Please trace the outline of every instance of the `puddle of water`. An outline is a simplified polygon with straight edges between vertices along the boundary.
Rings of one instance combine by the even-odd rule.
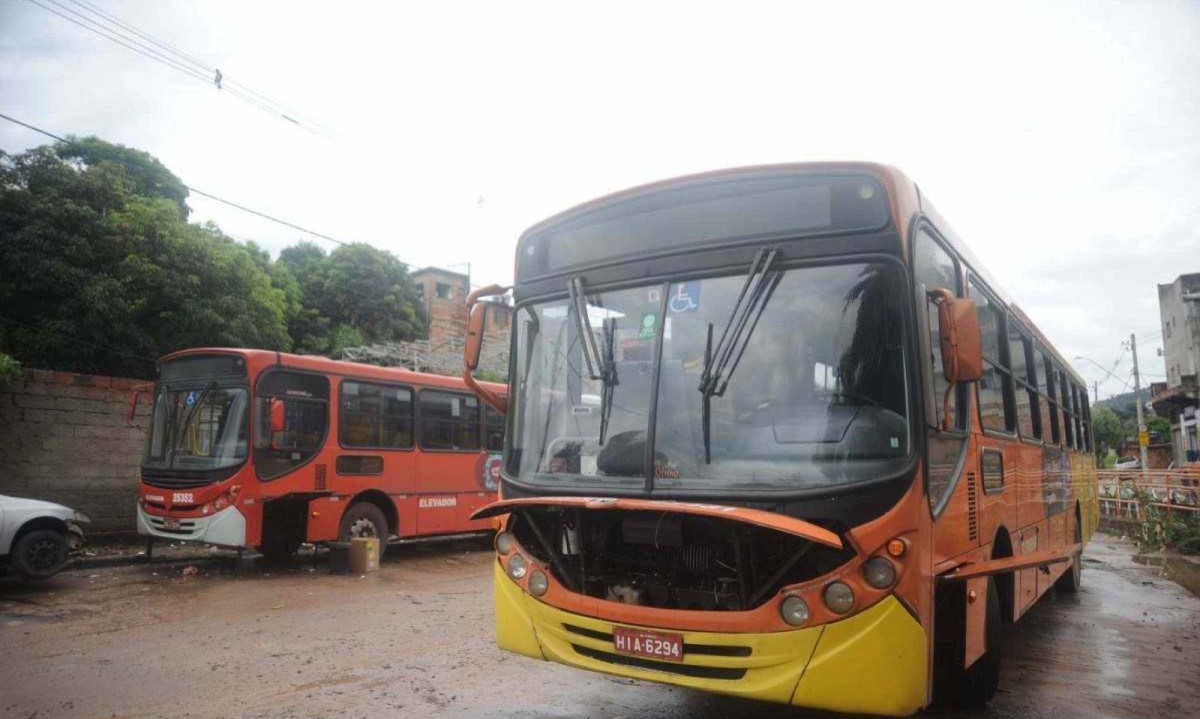
[[[1137,555],[1132,560],[1140,565],[1155,567],[1161,570],[1163,575],[1184,587],[1195,596],[1200,597],[1200,564],[1179,558],[1164,556]]]

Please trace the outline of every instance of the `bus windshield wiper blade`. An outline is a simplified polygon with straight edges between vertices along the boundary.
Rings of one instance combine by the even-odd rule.
[[[582,281],[579,277],[573,277],[568,283],[572,305],[575,312],[577,330],[580,335],[586,368],[590,379],[596,380],[603,379],[603,361],[593,332],[592,332],[587,312],[587,302]]]
[[[715,347],[706,355],[699,390],[707,396],[722,396],[743,354],[756,325],[782,275],[779,271],[772,272],[770,268],[778,254],[778,250],[764,250],[756,255],[727,322]]]
[[[614,390],[619,381],[614,360],[614,351],[616,328],[616,318],[604,320],[603,337],[603,372],[601,393],[600,422],[598,444],[604,446],[612,405]]]
[[[706,464],[711,464],[711,397],[723,395],[744,353],[755,328],[774,290],[782,277],[782,273],[770,269],[779,251],[763,249],[756,255],[716,347],[713,346],[713,324],[708,324],[703,368],[699,390],[702,394],[702,429]]]

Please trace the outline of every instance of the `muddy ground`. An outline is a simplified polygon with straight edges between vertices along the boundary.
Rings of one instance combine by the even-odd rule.
[[[0,579],[0,717],[372,717],[587,717],[613,719],[760,717],[810,719],[817,714],[587,673],[501,653],[492,644],[489,548],[484,540],[392,547],[381,572],[365,577],[332,575],[318,559],[283,570],[215,563],[197,565],[197,573],[174,568],[143,566],[72,571],[37,586]],[[1200,717],[1200,601],[1153,569],[1132,562],[1133,546],[1101,536],[1087,550],[1083,592],[1075,597],[1046,597],[1005,640],[1004,673],[999,694],[984,717]]]

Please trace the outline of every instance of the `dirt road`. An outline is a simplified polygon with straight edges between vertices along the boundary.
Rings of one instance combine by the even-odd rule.
[[[381,572],[364,578],[329,574],[323,566],[300,566],[284,571],[205,566],[195,576],[174,569],[139,567],[71,572],[34,588],[0,579],[0,717],[399,717],[554,717],[633,718],[816,717],[812,713],[596,675],[500,653],[492,644],[489,551],[485,542],[462,542],[393,548]],[[986,717],[1200,717],[1200,599],[1130,560],[1131,546],[1102,536],[1089,547],[1082,593],[1075,598],[1046,598],[1006,639],[1001,691]]]

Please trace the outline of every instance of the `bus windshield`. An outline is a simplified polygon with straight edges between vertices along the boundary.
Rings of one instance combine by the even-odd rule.
[[[234,466],[244,461],[248,452],[247,391],[244,387],[222,387],[213,382],[205,386],[179,389],[160,383],[155,399],[144,467],[148,469],[197,470],[206,471]]]
[[[908,382],[904,343],[904,279],[899,267],[882,261],[773,270],[762,281],[763,290],[754,306],[746,305],[746,274],[587,293],[587,323],[578,322],[569,298],[524,305],[517,312],[515,419],[507,463],[508,474],[523,483],[556,487],[642,486],[651,472],[654,490],[719,492],[808,490],[866,481],[905,467],[910,454]],[[604,365],[601,372],[589,371],[579,328],[590,327]],[[729,344],[728,359],[716,387],[702,380],[718,361],[713,352]],[[722,335],[737,335],[737,342],[722,341]],[[657,376],[657,402],[651,402]]]

